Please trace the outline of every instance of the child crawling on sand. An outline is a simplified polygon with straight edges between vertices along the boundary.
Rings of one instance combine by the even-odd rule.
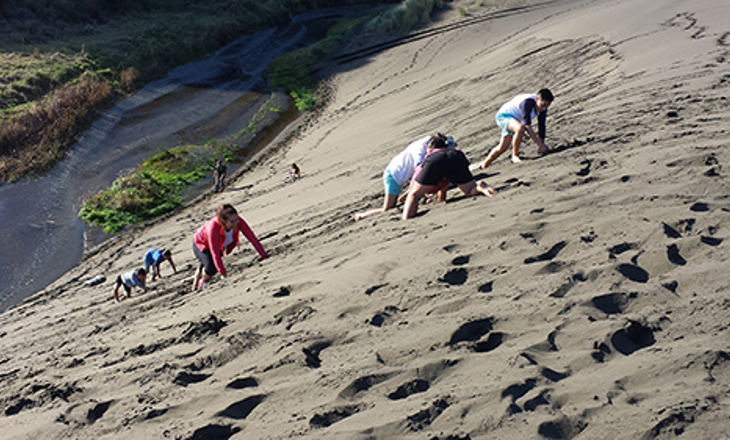
[[[114,291],[114,295],[117,302],[120,302],[119,291],[120,286],[123,286],[126,292],[126,298],[130,298],[133,287],[141,287],[145,293],[147,291],[146,284],[146,277],[147,273],[144,268],[138,268],[122,274],[117,277]]]
[[[171,250],[167,249],[157,250],[159,249],[151,249],[145,253],[144,260],[144,269],[146,273],[150,273],[150,269],[152,269],[152,282],[157,278],[162,278],[160,271],[160,264],[165,261],[168,261],[172,267],[174,273],[177,273],[175,264],[172,259],[172,255]]]

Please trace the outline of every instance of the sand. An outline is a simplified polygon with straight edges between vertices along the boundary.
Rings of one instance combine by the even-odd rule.
[[[431,26],[431,32],[384,51],[334,66],[327,88],[328,103],[221,193],[212,195],[159,223],[120,234],[44,291],[0,316],[0,427],[3,439],[641,439],[730,439],[730,275],[728,271],[728,135],[730,76],[730,4],[725,0],[568,0],[540,2],[500,2],[499,9],[458,1]],[[353,214],[382,204],[381,173],[388,161],[413,140],[437,130],[454,136],[471,161],[482,160],[500,138],[493,114],[509,97],[548,86],[556,95],[548,120],[549,155],[537,158],[535,144],[524,143],[525,162],[513,165],[505,155],[480,174],[501,192],[494,198],[465,198],[452,189],[447,202],[420,206],[417,218],[402,222],[399,209],[355,223]],[[188,289],[195,265],[191,237],[222,201],[235,204],[272,256],[262,262],[248,243],[225,260],[231,276],[192,294]],[[112,299],[114,277],[140,263],[145,250],[154,247],[171,247],[178,272],[163,264],[163,280],[150,283],[151,291],[117,303]],[[291,162],[299,164],[303,178],[292,184],[284,182]],[[87,288],[84,281],[105,274],[107,282]],[[458,5],[469,5],[470,16],[459,14]]]

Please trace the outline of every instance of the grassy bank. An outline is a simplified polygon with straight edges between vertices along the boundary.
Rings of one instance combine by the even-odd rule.
[[[164,151],[146,160],[134,171],[115,180],[109,189],[102,191],[87,200],[79,213],[79,217],[88,224],[103,227],[105,233],[110,234],[118,231],[130,224],[142,223],[174,210],[184,202],[186,189],[191,185],[205,178],[213,167],[212,154],[209,148],[194,146],[184,146]]]

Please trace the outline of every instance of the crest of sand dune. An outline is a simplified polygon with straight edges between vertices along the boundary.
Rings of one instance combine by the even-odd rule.
[[[190,439],[729,439],[730,309],[727,238],[730,187],[727,180],[730,76],[730,4],[724,0],[511,1],[495,9],[471,5],[469,17],[451,10],[419,38],[334,66],[325,107],[226,189],[147,229],[122,234],[42,293],[0,316],[0,426],[3,438]],[[471,161],[482,160],[499,139],[493,113],[512,96],[548,86],[557,96],[549,111],[547,144],[554,152],[538,159],[534,144],[524,143],[525,162],[515,165],[502,156],[480,175],[500,191],[496,198],[464,198],[452,189],[447,202],[420,206],[417,218],[401,222],[399,209],[354,223],[352,214],[382,204],[381,170],[411,141],[437,130],[454,136]],[[230,275],[193,294],[188,291],[193,270],[192,235],[223,201],[235,204],[272,256],[262,262],[248,243],[225,260]],[[164,264],[149,292],[115,304],[112,297],[115,276],[140,264],[146,249],[171,247],[179,273]],[[294,183],[285,182],[291,162],[298,163],[303,177]],[[83,281],[104,273],[108,282],[87,288]]]

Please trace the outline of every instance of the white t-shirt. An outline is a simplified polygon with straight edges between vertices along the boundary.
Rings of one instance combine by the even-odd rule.
[[[427,151],[427,144],[432,136],[427,136],[409,144],[405,150],[404,150],[391,160],[387,167],[396,182],[401,186],[409,182],[414,172],[416,166],[421,163]]]
[[[225,231],[226,238],[223,244],[223,248],[225,248],[233,242],[234,237],[234,233],[236,233],[236,228],[233,229],[229,231]]]

